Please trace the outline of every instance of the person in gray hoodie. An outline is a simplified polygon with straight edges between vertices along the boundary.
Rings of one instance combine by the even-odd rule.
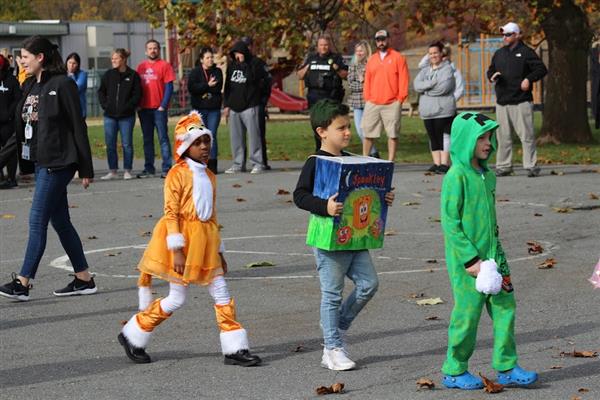
[[[428,171],[443,174],[449,170],[449,152],[444,150],[444,142],[443,138],[444,132],[449,132],[449,128],[456,113],[456,103],[454,95],[455,87],[454,69],[449,61],[443,60],[443,50],[444,46],[440,41],[430,45],[428,51],[430,65],[420,70],[413,83],[415,91],[420,94],[419,103],[419,115],[423,119],[430,141],[430,148],[433,160],[433,164]]]

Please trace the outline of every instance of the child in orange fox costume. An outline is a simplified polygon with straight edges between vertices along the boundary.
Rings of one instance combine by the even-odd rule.
[[[149,363],[151,359],[145,351],[153,330],[184,304],[189,284],[206,285],[215,302],[215,310],[225,364],[248,366],[260,364],[262,360],[249,352],[247,333],[236,319],[234,301],[230,296],[223,276],[227,271],[227,264],[223,256],[224,249],[221,242],[215,210],[216,190],[216,177],[206,166],[212,142],[212,133],[204,127],[199,113],[193,111],[188,115],[180,119],[175,129],[175,155],[176,165],[172,167],[166,178],[164,188],[164,214],[155,227],[149,244],[138,266],[140,271],[139,286],[139,311],[126,323],[118,337],[128,357],[136,363]],[[169,295],[164,298],[152,299],[151,286],[152,276],[169,281]]]

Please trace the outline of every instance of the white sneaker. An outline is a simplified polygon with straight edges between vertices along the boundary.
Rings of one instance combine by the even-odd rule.
[[[255,165],[252,169],[250,173],[253,174],[259,174],[264,172],[264,167],[263,167],[259,165]]]
[[[117,179],[118,177],[118,175],[112,171],[108,173],[100,178],[102,180],[108,180]]]
[[[325,348],[323,352],[321,366],[328,369],[333,370],[350,370],[356,367],[356,363],[349,359],[344,349],[342,348],[336,348],[329,350]]]
[[[240,167],[235,166],[231,166],[231,167],[225,170],[224,173],[227,174],[233,174],[238,173],[242,171]]]
[[[125,171],[123,177],[124,180],[128,180],[133,179],[133,178],[132,174],[128,171]]]

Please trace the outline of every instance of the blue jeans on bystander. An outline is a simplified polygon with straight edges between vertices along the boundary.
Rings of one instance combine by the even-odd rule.
[[[30,279],[34,279],[46,246],[48,223],[50,222],[58,235],[62,246],[66,252],[71,262],[75,272],[82,272],[89,268],[83,250],[82,244],[78,234],[72,224],[70,219],[67,196],[67,186],[72,179],[76,170],[75,166],[72,165],[61,169],[55,170],[36,166],[35,170],[36,182],[29,219],[29,235],[27,247],[20,275]]]
[[[104,116],[104,126],[105,138],[108,166],[111,171],[119,169],[118,168],[117,136],[119,131],[121,132],[121,139],[123,154],[123,168],[128,171],[132,170],[134,149],[133,150],[132,134],[135,121],[135,114],[129,117],[115,118]]]
[[[145,163],[144,166],[145,171],[154,174],[155,172],[154,161],[155,157],[154,140],[154,131],[156,126],[159,141],[162,160],[162,172],[166,174],[172,165],[172,156],[167,124],[168,122],[168,112],[155,109],[141,109],[138,113],[142,131]]]
[[[219,125],[221,117],[221,109],[201,109],[196,110],[201,114],[203,122],[207,129],[211,131],[213,138],[213,140],[209,159],[218,159],[218,147],[217,132]]]

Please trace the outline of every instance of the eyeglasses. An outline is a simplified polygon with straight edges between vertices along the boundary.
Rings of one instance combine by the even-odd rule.
[[[513,36],[514,34],[514,32],[510,32],[512,33],[504,33],[503,36],[508,38],[509,37]]]
[[[379,37],[375,38],[376,43],[377,42],[381,42],[386,40],[388,38],[384,37]]]

